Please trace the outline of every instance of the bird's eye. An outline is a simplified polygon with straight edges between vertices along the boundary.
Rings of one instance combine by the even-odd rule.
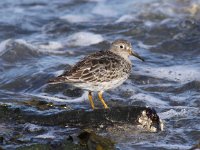
[[[120,45],[121,50],[123,47],[124,49],[124,45]]]

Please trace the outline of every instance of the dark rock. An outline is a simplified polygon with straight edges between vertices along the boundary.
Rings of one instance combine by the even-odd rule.
[[[67,141],[73,142],[74,141],[72,136],[70,134],[69,137],[68,136]]]
[[[33,124],[44,125],[52,126],[57,125],[61,125],[65,126],[67,125],[73,127],[85,127],[89,126],[93,127],[97,127],[100,125],[112,125],[118,123],[123,123],[121,122],[128,123],[134,125],[142,124],[146,129],[151,131],[152,127],[154,127],[154,133],[163,129],[163,124],[156,113],[156,111],[150,108],[134,106],[118,107],[113,107],[109,109],[97,109],[89,111],[87,110],[72,110],[64,111],[54,114],[47,115],[43,115],[33,114],[21,111],[14,112],[16,111],[14,109],[8,108],[4,106],[0,106],[0,120],[3,119],[9,118],[10,119],[14,118],[13,119],[20,123],[26,123],[28,122]]]
[[[93,131],[88,129],[86,130],[85,130],[78,135],[78,137],[80,140],[80,144],[86,146],[90,150],[114,150],[114,143],[111,139],[103,137],[103,136],[98,135]]]
[[[23,102],[23,104],[30,106],[33,106],[41,110],[44,110],[54,108],[54,106],[52,102],[48,102],[35,99],[31,99],[33,100]]]
[[[3,144],[4,140],[4,137],[2,136],[0,136],[0,144]]]
[[[78,88],[70,88],[65,90],[64,90],[63,94],[70,97],[79,97],[83,94],[83,90],[82,90]]]
[[[193,146],[190,150],[199,150],[200,148],[200,141],[199,139],[199,143]]]

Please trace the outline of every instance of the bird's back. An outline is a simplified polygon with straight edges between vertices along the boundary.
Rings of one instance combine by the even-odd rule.
[[[75,65],[68,71],[65,72],[61,75],[54,79],[49,82],[52,83],[57,83],[61,82],[74,83],[81,83],[100,82],[100,83],[104,82],[108,82],[115,79],[122,78],[126,76],[128,77],[131,71],[131,64],[121,57],[109,51],[100,51],[98,52],[97,52],[87,56],[80,61]]]

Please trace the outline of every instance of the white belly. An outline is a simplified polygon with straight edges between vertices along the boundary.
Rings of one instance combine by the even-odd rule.
[[[90,83],[92,82],[86,83],[80,83],[72,84],[75,86],[86,90],[93,91],[105,91],[111,89],[113,89],[117,87],[123,83],[128,77],[129,76],[124,76],[124,78],[116,79],[114,79],[108,82],[100,82]]]

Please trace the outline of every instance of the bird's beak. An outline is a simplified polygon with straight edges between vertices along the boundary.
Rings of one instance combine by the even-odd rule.
[[[138,53],[132,51],[131,49],[130,51],[130,55],[134,56],[143,61],[145,60],[143,58],[138,55],[140,54],[136,54]]]

